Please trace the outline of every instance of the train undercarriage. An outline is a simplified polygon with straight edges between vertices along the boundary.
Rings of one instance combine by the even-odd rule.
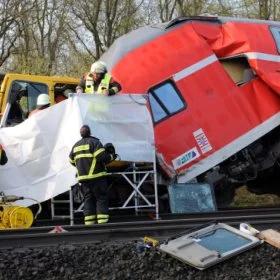
[[[206,182],[213,185],[215,192],[218,205],[227,205],[232,201],[236,187],[246,185],[249,191],[256,194],[268,194],[266,193],[280,195],[280,188],[279,184],[280,174],[280,166],[279,162],[280,150],[280,128],[275,128],[275,129],[229,158],[217,166],[206,172],[198,177],[198,182]]]

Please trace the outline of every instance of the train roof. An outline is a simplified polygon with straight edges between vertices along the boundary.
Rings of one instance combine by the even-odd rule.
[[[155,24],[147,26],[141,27],[126,34],[122,36],[115,40],[111,47],[102,55],[101,60],[106,62],[108,69],[111,70],[115,64],[116,65],[118,61],[128,53],[134,49],[156,38],[178,26],[188,23],[196,21],[202,22],[206,22],[210,24],[217,24],[221,25],[230,22],[237,22],[255,24],[263,24],[274,25],[280,26],[280,22],[264,20],[241,18],[222,17],[208,16],[197,16],[195,17],[179,17],[172,20],[168,22]]]

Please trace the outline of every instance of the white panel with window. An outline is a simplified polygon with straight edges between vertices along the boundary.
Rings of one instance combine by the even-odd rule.
[[[245,233],[235,228],[223,223],[215,223],[193,231],[183,232],[167,239],[165,242],[160,245],[160,250],[176,258],[183,262],[202,270],[214,265],[227,259],[250,249],[264,242],[254,236]]]

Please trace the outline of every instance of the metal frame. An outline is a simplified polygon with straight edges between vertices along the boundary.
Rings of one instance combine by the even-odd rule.
[[[71,207],[73,207],[74,206],[70,206],[73,204],[72,193],[72,189],[70,189],[69,192],[69,199],[55,199],[55,197],[51,198],[51,214],[52,220],[57,219],[65,219],[70,218],[71,221]],[[69,215],[60,215],[56,214],[55,209],[55,204],[70,204],[69,212],[70,210]]]
[[[151,170],[141,171],[137,171],[135,168],[136,163],[133,163],[134,167],[133,171],[127,172],[117,172],[109,173],[109,175],[119,175],[123,177],[129,184],[133,188],[129,196],[123,204],[119,207],[112,207],[108,210],[121,209],[135,209],[135,213],[137,216],[140,210],[146,208],[150,208],[155,209],[155,218],[159,220],[159,209],[158,198],[157,179],[156,164],[156,160],[154,156],[153,167]],[[141,187],[147,179],[150,174],[153,174],[154,192],[154,204],[141,192]],[[70,224],[74,226],[74,214],[78,212],[82,212],[83,207],[83,203],[76,209],[74,209],[74,206],[72,192],[71,190],[70,209]],[[137,175],[144,175],[140,180],[137,180]],[[132,174],[133,180],[132,180],[127,176]],[[133,205],[127,205],[133,201],[134,197],[134,201]],[[142,199],[142,204],[139,204],[141,199]]]
[[[135,214],[137,215],[143,209],[151,208],[155,210],[155,218],[159,220],[159,210],[158,195],[157,182],[156,159],[154,154],[153,166],[151,170],[139,171],[136,170],[136,163],[133,163],[133,171],[125,172],[115,172],[107,174],[110,175],[119,175],[123,177],[129,184],[132,188],[131,192],[129,196],[123,204],[119,207],[115,207],[109,208],[109,210],[120,209],[135,209]],[[70,187],[69,194],[69,200],[58,201],[53,198],[51,200],[51,205],[52,219],[63,218],[70,218],[70,225],[74,225],[74,217],[75,213],[82,212],[83,208],[83,203],[79,205],[78,209],[74,209],[73,193]],[[151,202],[148,197],[143,194],[141,190],[141,187],[151,174],[153,175],[154,192],[153,197],[154,202]],[[63,216],[55,215],[55,203],[69,203],[70,216]],[[132,175],[132,180],[127,176]],[[141,179],[136,179],[141,175]],[[131,201],[133,203],[131,206]]]

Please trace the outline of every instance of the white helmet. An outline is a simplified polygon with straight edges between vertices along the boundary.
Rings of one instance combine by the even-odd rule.
[[[40,94],[37,99],[37,106],[44,106],[50,104],[50,99],[48,94]]]
[[[74,92],[70,89],[67,89],[63,91],[63,95],[67,98],[70,96],[68,95]]]
[[[98,62],[95,62],[92,64],[90,72],[93,73],[93,72],[98,73],[105,73],[107,72],[107,68],[105,63],[101,61],[96,61]]]

